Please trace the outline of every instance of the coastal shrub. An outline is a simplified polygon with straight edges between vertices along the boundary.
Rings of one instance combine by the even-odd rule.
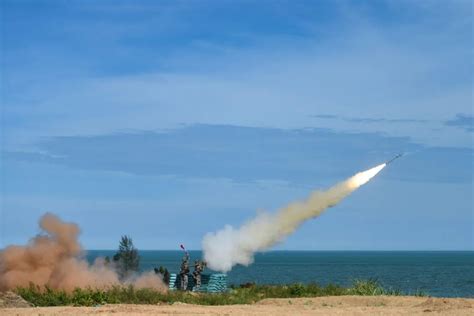
[[[320,296],[335,296],[346,295],[347,289],[344,288],[340,286],[332,284],[330,284],[323,288],[323,294]]]
[[[36,306],[55,306],[70,305],[71,303],[68,296],[66,292],[58,290],[54,290],[48,287],[41,288],[38,286],[30,283],[29,287],[23,288],[18,288],[16,292],[27,301],[31,303]]]
[[[376,279],[371,279],[367,280],[355,280],[352,287],[348,289],[348,293],[352,295],[372,296],[381,295],[387,295],[398,296],[402,295],[402,291],[397,289],[388,288],[384,288]]]
[[[401,291],[388,289],[384,289],[375,279],[366,281],[356,280],[352,287],[346,288],[338,285],[330,284],[326,286],[320,286],[316,284],[304,284],[300,283],[285,285],[269,285],[245,284],[241,286],[234,286],[225,293],[194,293],[178,291],[171,291],[164,293],[151,289],[138,289],[131,286],[116,286],[104,290],[87,288],[83,289],[77,289],[72,292],[67,292],[46,287],[41,288],[32,284],[28,287],[19,288],[15,291],[26,300],[36,306],[58,306],[62,305],[85,306],[93,306],[105,304],[172,304],[176,302],[181,302],[190,304],[211,305],[250,304],[266,298],[285,298],[354,295],[402,295]],[[418,292],[414,295],[423,294]]]
[[[297,283],[290,285],[288,289],[289,289],[289,293],[293,298],[293,296],[298,297],[303,296],[305,293],[305,286],[301,283]]]
[[[349,289],[350,294],[357,295],[364,295],[368,296],[379,295],[384,295],[385,290],[383,289],[377,281],[373,279],[370,279],[366,281],[360,280],[355,280],[353,284],[353,287]]]

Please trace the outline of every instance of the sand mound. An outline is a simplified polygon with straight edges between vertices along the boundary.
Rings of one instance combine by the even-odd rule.
[[[0,308],[5,307],[3,308],[14,307],[31,307],[32,305],[20,296],[10,291],[6,291],[8,292],[0,292]]]
[[[459,298],[457,299],[435,298],[429,298],[421,304],[416,305],[416,307],[423,308],[425,312],[436,311],[436,312],[440,311],[444,311],[454,309],[460,309],[473,308],[474,306],[471,301],[464,299]]]

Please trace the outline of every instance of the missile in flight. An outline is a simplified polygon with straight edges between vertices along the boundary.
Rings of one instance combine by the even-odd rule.
[[[401,153],[397,155],[388,161],[387,160],[386,165],[390,164],[392,162],[396,159],[401,157],[402,155],[403,157],[403,153]]]

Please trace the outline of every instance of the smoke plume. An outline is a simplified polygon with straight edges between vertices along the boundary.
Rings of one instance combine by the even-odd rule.
[[[314,191],[307,200],[293,203],[273,214],[263,213],[236,229],[227,224],[222,230],[215,233],[209,233],[204,236],[202,243],[204,254],[204,258],[210,268],[217,271],[228,272],[235,264],[248,265],[253,262],[255,253],[269,248],[279,242],[292,233],[305,221],[319,215],[327,208],[335,205],[359,187],[367,182],[387,165],[383,164],[357,174],[325,191]]]
[[[82,258],[83,250],[78,241],[79,228],[76,224],[63,222],[55,215],[47,213],[41,217],[39,224],[44,234],[39,235],[30,240],[27,246],[10,246],[0,252],[0,291],[29,286],[30,282],[41,287],[46,286],[55,289],[70,291],[78,288],[86,288],[86,287],[103,289],[111,286],[131,284],[143,288],[153,288],[157,290],[165,290],[166,288],[161,278],[153,273],[147,273],[134,277],[122,283],[112,265],[108,264],[101,258],[97,259],[92,265]]]

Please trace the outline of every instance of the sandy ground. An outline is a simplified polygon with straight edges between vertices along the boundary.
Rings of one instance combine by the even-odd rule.
[[[149,315],[273,315],[390,315],[427,315],[431,314],[442,315],[474,315],[474,299],[450,298],[397,297],[389,296],[368,297],[358,296],[339,296],[335,297],[302,298],[294,299],[266,299],[252,305],[204,306],[176,303],[172,305],[107,305],[95,307],[39,307],[17,308],[0,308],[0,315],[6,316],[11,315],[39,315]]]

